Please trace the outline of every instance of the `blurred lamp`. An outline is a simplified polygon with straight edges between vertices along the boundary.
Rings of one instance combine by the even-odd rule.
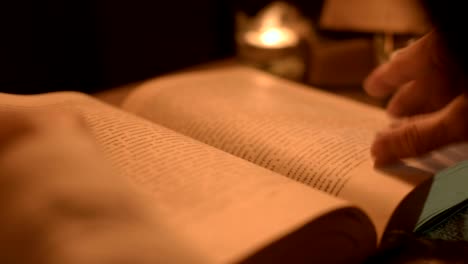
[[[325,0],[319,24],[321,29],[341,31],[371,33],[374,34],[375,47],[378,63],[386,61],[394,51],[405,46],[413,40],[421,36],[429,30],[429,21],[425,14],[419,0]]]

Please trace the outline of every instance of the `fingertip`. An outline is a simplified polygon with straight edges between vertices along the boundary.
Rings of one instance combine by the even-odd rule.
[[[390,103],[387,108],[387,110],[386,110],[389,115],[394,118],[398,118],[403,117],[405,112],[403,108],[399,105],[395,103]]]
[[[366,93],[372,96],[375,96],[375,91],[373,90],[376,90],[375,85],[376,87],[375,83],[374,79],[375,79],[374,75],[375,71],[373,71],[364,79],[363,83],[363,87]]]
[[[395,118],[393,115],[390,123],[389,126],[392,129],[396,129],[402,126],[402,124],[403,126],[406,120],[407,122],[407,117],[406,119],[404,118]]]
[[[371,147],[371,154],[374,160],[374,165],[378,167],[384,166],[394,162],[398,161],[398,156],[394,153],[392,149],[391,144],[388,139],[385,132],[382,132],[378,133]]]
[[[399,160],[395,158],[381,157],[379,158],[375,158],[374,161],[374,166],[378,168],[387,166],[398,161]]]
[[[388,85],[385,80],[385,73],[387,66],[388,68],[387,63],[382,65],[377,68],[366,77],[363,83],[364,90],[365,90],[367,94],[374,97],[381,98],[385,97],[392,93],[393,89],[392,86]]]

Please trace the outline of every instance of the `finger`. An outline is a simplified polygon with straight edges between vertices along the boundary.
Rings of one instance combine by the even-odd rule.
[[[413,118],[401,124],[395,128],[380,133],[372,145],[371,152],[375,160],[375,164],[379,166],[388,164],[399,159],[419,156],[449,144],[462,141],[468,139],[468,126],[466,120],[466,114],[468,110],[468,100],[463,96],[459,96],[456,100],[441,111],[431,114],[424,115],[417,118]]]
[[[401,117],[410,116],[417,112],[421,106],[420,99],[424,95],[420,89],[416,89],[419,87],[414,85],[416,81],[411,81],[402,86],[395,94],[388,103],[387,108],[387,112],[391,115],[395,117]]]
[[[428,73],[434,66],[434,52],[441,52],[437,45],[434,45],[437,39],[435,33],[431,32],[407,47],[402,49],[394,55],[390,61],[376,68],[364,81],[364,88],[368,94],[378,97],[385,97],[392,93],[401,86],[408,82],[418,78],[423,75]]]
[[[380,166],[385,165],[396,161],[403,158],[418,156],[423,154],[446,143],[450,142],[449,138],[443,136],[446,129],[441,127],[441,123],[433,118],[421,118],[395,128],[379,133],[374,142],[371,148],[371,152],[374,159],[375,165]]]
[[[389,126],[389,128],[394,129],[398,128],[408,123],[408,122],[412,122],[412,120],[418,118],[416,117],[401,117],[403,118],[393,119]]]
[[[404,85],[397,91],[388,104],[387,109],[388,113],[396,117],[404,117],[427,113],[439,110],[446,106],[450,102],[459,94],[459,90],[455,82],[448,78],[448,75],[444,74],[440,71],[433,71],[433,73],[417,80],[409,82]]]

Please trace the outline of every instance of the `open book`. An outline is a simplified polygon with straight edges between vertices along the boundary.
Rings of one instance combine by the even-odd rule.
[[[76,92],[60,92],[37,95],[20,95],[0,94],[0,111],[51,109],[69,109],[83,116],[105,158],[129,179],[132,186],[146,196],[160,217],[175,227],[174,234],[210,263],[359,263],[373,253],[388,231],[397,230],[414,231],[435,219],[439,215],[463,203],[468,197],[468,163],[464,162],[468,149],[463,145],[452,146],[418,159],[405,160],[391,167],[380,169],[374,168],[369,149],[376,132],[386,126],[389,121],[383,110],[272,76],[253,69],[240,66],[183,73],[147,81],[132,91],[120,107],[113,106],[90,96]],[[182,247],[179,254],[186,254]]]

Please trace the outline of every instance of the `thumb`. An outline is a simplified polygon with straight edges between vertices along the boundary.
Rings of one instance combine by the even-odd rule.
[[[371,152],[375,159],[375,164],[379,166],[394,162],[399,159],[419,156],[441,147],[468,139],[468,100],[465,95],[461,95],[450,104],[440,111],[429,114],[411,118],[404,122],[402,122],[397,126],[383,132],[377,136],[371,148]]]

